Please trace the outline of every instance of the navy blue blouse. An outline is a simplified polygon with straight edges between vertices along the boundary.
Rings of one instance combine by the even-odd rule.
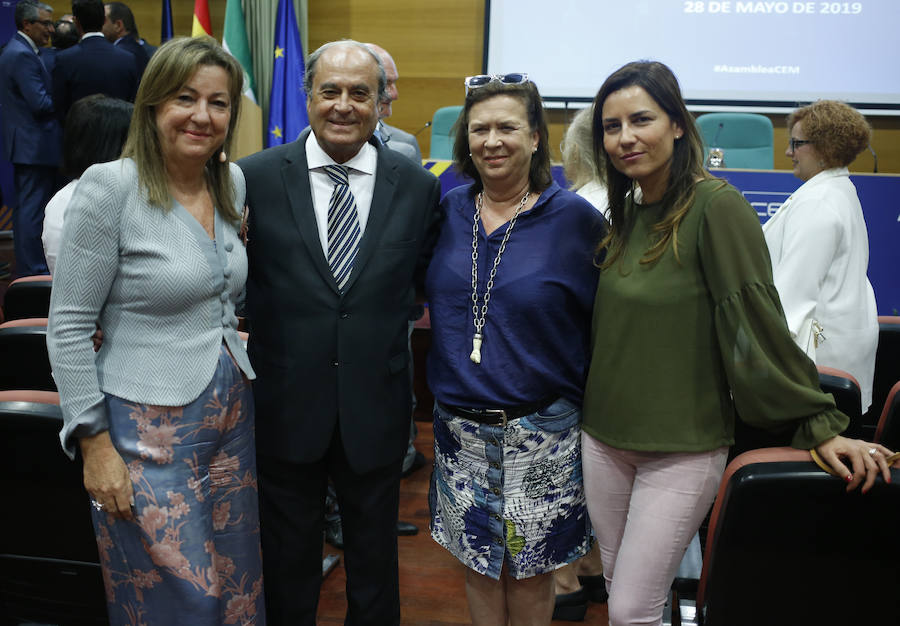
[[[481,364],[470,361],[474,331],[471,293],[472,259],[472,224],[476,198],[471,186],[453,188],[441,201],[446,217],[426,278],[426,291],[430,308],[432,344],[428,360],[428,383],[435,397],[441,404],[480,408],[512,406],[559,396],[581,404],[588,363],[592,308],[599,272],[593,263],[596,246],[604,232],[605,220],[589,202],[553,183],[530,210],[521,213],[514,227],[497,271],[484,327]],[[490,269],[508,225],[502,225],[487,236],[479,221],[478,264],[479,311]]]

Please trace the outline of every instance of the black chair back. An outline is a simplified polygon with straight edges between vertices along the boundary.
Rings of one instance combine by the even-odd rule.
[[[60,449],[59,436],[62,420],[57,393],[0,391],[0,490],[5,502],[0,524],[0,611],[6,623],[36,622],[50,624],[107,624],[106,601],[95,538],[91,522],[89,499],[83,487],[81,462],[71,462]]]
[[[10,320],[0,325],[0,352],[3,356],[0,360],[0,390],[26,389],[56,391],[56,386],[52,377],[46,343],[47,318]]]
[[[702,577],[698,591],[698,606],[703,609],[700,623],[710,626],[795,626],[802,623],[823,626],[897,623],[900,616],[900,569],[900,541],[895,516],[900,507],[900,470],[892,470],[892,483],[884,483],[880,478],[868,493],[846,492],[846,482],[823,471],[811,461],[809,452],[787,448],[769,448],[743,454],[730,463],[723,478],[710,523]]]
[[[891,389],[886,400],[880,417],[875,435],[874,440],[894,451],[900,450],[900,380]]]
[[[3,305],[4,314],[7,321],[12,320],[30,318],[45,318],[49,316],[49,305],[52,286],[52,279],[48,276],[30,276],[17,279],[10,283],[4,296]]]
[[[825,392],[833,395],[837,408],[850,418],[850,422],[847,428],[842,434],[847,437],[873,439],[875,427],[874,422],[865,429],[862,418],[861,403],[861,392],[859,384],[853,376],[848,373],[838,369],[818,366],[820,388]]]
[[[900,380],[900,316],[879,316],[879,338],[877,347],[873,387],[872,405],[868,413],[867,421],[874,422],[878,420],[889,392],[893,385]]]

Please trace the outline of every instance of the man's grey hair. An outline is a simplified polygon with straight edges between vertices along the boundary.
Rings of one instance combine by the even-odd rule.
[[[53,12],[53,8],[45,3],[34,0],[20,0],[15,8],[14,15],[15,24],[17,29],[21,30],[25,21],[38,21],[40,11],[46,11]]]
[[[306,72],[304,76],[304,89],[308,97],[311,93],[315,75],[317,62],[323,53],[330,48],[338,46],[349,46],[356,47],[368,54],[377,65],[377,74],[378,84],[377,103],[386,98],[386,76],[383,64],[379,56],[372,51],[364,44],[354,40],[346,39],[325,43],[308,56],[306,63]]]

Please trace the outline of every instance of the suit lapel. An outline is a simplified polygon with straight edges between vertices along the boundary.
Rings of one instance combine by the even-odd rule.
[[[318,227],[316,222],[309,178],[308,162],[305,151],[305,142],[310,130],[306,130],[294,143],[293,149],[286,157],[281,171],[282,181],[294,220],[302,240],[306,246],[316,268],[322,276],[324,282],[335,292],[340,293],[324,254],[318,233]]]
[[[353,269],[344,289],[345,293],[350,290],[376,248],[390,212],[397,182],[397,174],[395,166],[389,162],[385,157],[389,149],[378,141],[372,141],[378,152],[375,186],[367,224],[361,240],[359,250],[353,264]]]

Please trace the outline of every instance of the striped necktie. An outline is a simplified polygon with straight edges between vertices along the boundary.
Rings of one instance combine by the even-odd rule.
[[[327,165],[325,170],[335,186],[329,204],[327,220],[328,248],[328,263],[340,290],[342,291],[350,275],[357,251],[361,233],[356,203],[349,186],[348,171],[346,167],[338,165]]]

